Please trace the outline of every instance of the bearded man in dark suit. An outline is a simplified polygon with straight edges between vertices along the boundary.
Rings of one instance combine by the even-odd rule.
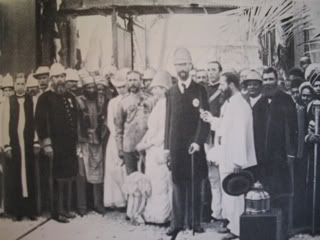
[[[204,149],[204,145],[210,129],[210,125],[200,120],[200,111],[205,111],[209,109],[208,99],[205,88],[191,80],[189,73],[192,67],[192,63],[191,56],[188,50],[184,48],[179,48],[175,50],[174,61],[178,77],[178,82],[168,91],[167,102],[166,124],[165,137],[165,148],[166,156],[170,161],[170,165],[172,173],[173,187],[173,199],[171,227],[166,235],[175,236],[184,226],[184,222],[186,214],[186,205],[191,212],[193,205],[194,217],[193,231],[200,233],[204,231],[200,225],[200,197],[201,181],[208,176],[208,171]],[[193,184],[194,194],[193,198],[194,202],[192,204],[192,185]],[[192,171],[192,156],[194,159],[194,167]],[[192,172],[193,174],[193,183],[192,180]],[[192,215],[188,213],[188,216]]]
[[[263,88],[264,94],[268,99],[268,105],[266,125],[265,152],[265,160],[267,164],[266,173],[267,177],[266,186],[271,196],[271,206],[282,209],[284,239],[288,239],[288,230],[290,230],[292,218],[293,177],[293,165],[296,160],[298,131],[296,106],[291,96],[278,89],[277,83],[278,79],[277,71],[273,68],[269,67],[263,71]]]

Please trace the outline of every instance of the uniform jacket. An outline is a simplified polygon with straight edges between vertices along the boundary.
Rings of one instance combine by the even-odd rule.
[[[200,151],[194,154],[194,168],[196,178],[203,178],[207,176],[208,172],[206,160],[203,146],[210,130],[210,124],[203,122],[200,118],[200,109],[207,110],[209,109],[207,94],[205,89],[203,86],[192,81],[190,85],[182,95],[177,83],[168,92],[166,114],[165,141],[164,148],[170,150],[172,177],[174,182],[189,180],[191,179],[191,156],[187,153],[191,143],[197,143],[200,147]]]
[[[42,146],[50,144],[52,145],[54,155],[53,162],[53,176],[57,178],[67,178],[76,176],[78,168],[77,165],[77,157],[76,153],[78,113],[75,97],[70,93],[67,92],[62,96],[50,90],[50,91],[45,92],[39,97],[36,109],[36,123],[38,136]]]
[[[131,93],[120,101],[116,114],[115,120],[116,132],[116,139],[117,145],[119,150],[123,150],[125,152],[132,152],[136,151],[136,146],[142,139],[147,130],[147,123],[150,112],[151,113],[154,103],[154,102],[150,96],[142,91],[138,92],[140,93],[135,94]]]

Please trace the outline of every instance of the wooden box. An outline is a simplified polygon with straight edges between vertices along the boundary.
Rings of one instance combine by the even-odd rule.
[[[240,240],[283,240],[282,235],[282,230],[281,226],[282,222],[282,214],[280,209],[272,209],[268,212],[254,215],[245,213],[241,215],[240,220]]]

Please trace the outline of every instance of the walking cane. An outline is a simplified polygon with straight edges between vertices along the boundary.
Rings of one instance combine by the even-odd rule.
[[[315,235],[316,228],[315,230],[316,213],[315,210],[316,210],[316,206],[317,182],[317,171],[318,151],[318,143],[315,143],[314,150],[314,166],[313,185],[313,200],[312,205],[313,203],[312,220],[312,235]],[[320,133],[319,129],[320,111],[320,101],[318,100],[313,103],[315,118],[315,134],[319,134]]]
[[[49,190],[50,204],[51,218],[53,218],[54,212],[54,201],[53,196],[54,198],[53,183],[53,157],[49,157]]]
[[[194,153],[192,153],[191,156],[191,172],[192,184],[191,188],[192,196],[192,231],[193,237],[195,233],[194,226],[195,228],[194,221]]]

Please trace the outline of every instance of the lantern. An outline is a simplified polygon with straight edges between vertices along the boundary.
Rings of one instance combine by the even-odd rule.
[[[248,214],[257,214],[266,212],[270,210],[270,195],[264,190],[263,186],[260,182],[256,182],[251,190],[246,194],[245,199],[245,212]]]

